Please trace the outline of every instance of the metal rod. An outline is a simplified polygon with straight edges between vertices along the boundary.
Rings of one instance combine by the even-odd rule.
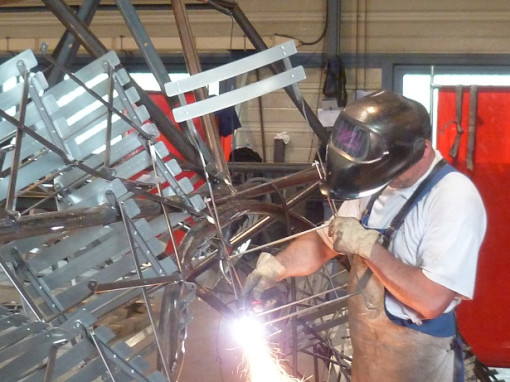
[[[105,367],[113,382],[116,382],[113,372],[109,365],[99,343],[97,339],[96,338],[94,331],[90,331],[90,333],[89,334],[94,344]],[[85,330],[87,332],[87,328],[83,325],[82,325]]]
[[[154,335],[154,337],[159,355],[161,359],[166,377],[170,380],[170,370],[167,359],[164,357],[164,353],[159,339],[158,332],[154,318],[146,287],[142,287],[141,290],[144,301],[147,308],[147,312]],[[128,238],[130,248],[134,263],[137,276],[139,280],[144,280],[134,242],[132,228],[134,224],[124,211],[124,202],[119,202],[119,208]]]
[[[28,295],[25,289],[11,271],[8,266],[4,259],[0,255],[0,267],[9,279],[22,298],[26,303],[38,321],[44,322],[44,318],[43,315],[35,303]]]
[[[79,41],[66,29],[53,52],[53,56],[60,65],[67,67],[71,64],[73,59],[75,58],[80,46]],[[85,25],[89,26],[99,6],[100,0],[88,0],[83,2],[76,14],[76,18],[82,20]],[[46,76],[49,87],[52,87],[64,78],[64,74],[58,67],[51,67],[48,74]]]
[[[47,212],[21,216],[14,220],[10,218],[0,218],[0,243],[4,243],[13,240],[21,239],[33,236],[60,232],[60,231],[90,227],[100,225],[105,225],[120,221],[120,216],[118,212],[114,207],[105,204],[95,207],[90,207],[61,211]],[[139,217],[159,216],[162,212],[160,203],[144,200],[139,200],[136,202],[140,210]]]
[[[174,236],[171,221],[166,207],[163,203],[161,206],[167,228],[174,251],[175,258],[179,272],[182,276],[182,260],[179,254],[177,242]],[[149,151],[151,159],[151,162],[155,178],[157,179],[159,178],[158,167],[156,162],[157,158],[154,146],[150,141],[149,143]],[[160,197],[163,197],[163,193],[161,187],[161,183],[157,181],[156,186],[157,192]]]
[[[265,163],[267,159],[266,152],[267,146],[266,148],[265,132],[265,128],[264,115],[263,108],[262,97],[258,97],[258,111],[260,124],[261,132],[262,154],[262,158]],[[260,81],[260,69],[256,69],[255,73],[256,75],[257,81]]]
[[[20,159],[23,135],[23,132],[19,126],[16,126],[16,136],[15,141],[16,143],[11,164],[11,168],[6,201],[6,206],[5,208],[8,213],[16,211],[16,186],[18,171],[20,163]],[[28,99],[29,87],[29,72],[23,63],[18,63],[18,68],[23,79],[23,89],[20,107],[19,116],[20,125],[24,125],[25,121],[26,109]]]
[[[224,0],[211,0],[209,1],[226,9],[230,12],[229,16],[232,16],[253,45],[258,51],[262,51],[268,48],[263,39],[254,27],[236,2]],[[321,142],[321,143],[326,144],[329,138],[329,133],[312,110],[308,104],[297,95],[292,87],[286,87],[285,90],[292,101],[308,122],[311,128],[316,134]],[[279,63],[275,63],[270,66],[273,71],[280,74],[285,68]]]
[[[276,308],[265,310],[262,312],[256,314],[257,317],[264,316],[272,313],[277,312],[283,309],[289,308],[297,304],[302,304],[312,299],[325,295],[329,293],[335,292],[341,289],[345,289],[346,285],[341,285],[327,290],[322,292],[317,293],[313,295],[305,297],[299,300],[295,300],[290,303],[280,306]],[[332,302],[341,301],[345,296],[341,296],[333,300],[327,302]]]
[[[282,208],[275,204],[267,204],[263,211],[270,216],[265,216],[247,229],[231,238],[229,245],[232,247],[236,247],[241,243],[256,235],[259,231],[260,232],[275,220],[274,215],[281,214]],[[214,251],[197,265],[196,263],[191,272],[187,273],[186,278],[188,280],[192,280],[211,266],[211,265],[216,263],[217,259],[216,255],[218,254]],[[304,199],[314,187],[312,185],[300,192],[289,200],[286,207],[290,208]],[[303,218],[300,221],[296,213],[295,215],[296,221],[302,224],[303,227],[309,227],[311,223]],[[272,206],[269,210],[266,207]],[[231,259],[234,255],[230,255]]]
[[[201,69],[191,28],[182,0],[172,0],[172,7],[181,42],[189,73],[192,75],[201,72]],[[219,176],[225,180],[227,184],[230,184],[230,177],[224,156],[221,147],[219,133],[216,123],[211,114],[207,114],[201,117],[207,143],[214,161],[214,165],[221,176]],[[203,88],[195,90],[195,96],[198,102],[206,98]]]
[[[94,281],[90,281],[88,284],[89,289],[96,294],[108,292],[117,290],[132,289],[146,287],[151,287],[164,285],[177,282],[181,280],[181,277],[178,275],[171,275],[169,276],[164,276],[148,278],[116,281],[108,283],[98,283]]]
[[[255,252],[261,249],[271,246],[283,243],[304,235],[308,233],[320,230],[326,228],[324,227],[326,226],[323,225],[316,227],[288,236],[284,238],[280,239],[258,246],[249,249],[231,256],[231,258],[239,257],[244,255],[248,253]]]
[[[353,296],[358,293],[352,293],[347,295],[339,297],[333,300],[328,301],[312,306],[305,308],[275,319],[269,321],[265,321],[263,325],[270,325],[292,317],[297,317],[305,313],[316,310],[319,308],[325,307],[344,300]],[[300,301],[296,301],[274,310],[276,311],[284,308],[285,307],[289,307],[297,305]],[[255,315],[258,316],[260,315]]]
[[[302,185],[308,183],[316,182],[320,180],[320,178],[317,172],[316,168],[310,166],[310,168],[282,177],[273,180],[269,182],[260,184],[256,186],[248,185],[250,187],[244,188],[241,187],[235,195],[218,195],[214,198],[217,204],[221,204],[229,201],[233,199],[246,198],[250,198],[268,194],[272,192],[277,188],[280,189],[289,188],[298,185]]]
[[[91,55],[92,57],[97,58],[107,53],[109,51],[94,34],[90,30],[86,24],[76,16],[71,7],[61,0],[42,0],[47,7],[58,19],[75,37]],[[174,126],[170,120],[147,93],[137,85],[135,81],[132,81],[134,86],[140,96],[140,100],[146,107],[152,119],[162,134],[176,147],[186,160],[192,163],[196,163],[196,151],[188,141],[184,139],[181,131]]]
[[[53,379],[53,375],[55,363],[58,347],[58,345],[54,344],[50,349],[48,356],[48,359],[46,364],[46,368],[43,380],[42,382],[51,382]]]

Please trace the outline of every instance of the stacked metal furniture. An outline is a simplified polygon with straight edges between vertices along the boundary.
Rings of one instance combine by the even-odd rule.
[[[178,367],[188,318],[187,305],[194,297],[194,285],[182,281],[174,260],[164,254],[169,229],[206,206],[199,195],[188,196],[193,187],[163,143],[156,140],[158,133],[125,70],[119,67],[119,59],[113,51],[108,53],[49,89],[43,73],[33,70],[38,64],[32,51],[25,51],[0,66],[1,83],[15,84],[0,94],[2,155],[2,178],[0,182],[0,199],[6,206],[1,225],[4,245],[0,250],[0,263],[4,272],[20,294],[25,308],[23,314],[1,309],[0,314],[0,381],[79,380],[83,381],[109,377],[120,380],[170,380]],[[130,333],[117,335],[100,321],[110,314],[137,301],[143,301],[150,322]],[[172,322],[169,329],[175,332],[170,342],[160,343],[157,326],[165,320]],[[45,211],[41,208],[46,200],[57,200],[55,211]],[[21,208],[17,201],[38,194],[31,205]],[[178,208],[158,203],[158,196],[164,201],[177,200]],[[166,308],[153,303],[161,294],[165,294]],[[164,182],[167,188],[156,187]]]
[[[296,83],[305,77],[303,67],[293,68],[288,57],[297,52],[292,42],[268,49],[235,3],[223,2],[220,10],[233,14],[259,53],[203,74],[196,64],[197,58],[184,37],[183,46],[191,78],[177,84],[169,83],[169,77],[130,1],[120,0],[116,2],[164,96],[182,105],[172,112],[181,123],[178,130],[144,92],[135,85],[114,52],[108,52],[82,21],[91,18],[95,2],[86,2],[76,15],[60,0],[43,1],[77,39],[66,39],[63,47],[76,46],[76,40],[96,59],[75,73],[66,69],[66,52],[56,59],[47,54],[47,47],[42,46],[43,56],[52,64],[50,72],[38,72],[38,63],[32,51],[25,51],[0,66],[0,83],[14,82],[14,86],[0,88],[0,202],[4,207],[0,216],[0,267],[21,297],[23,310],[0,309],[0,381],[85,381],[96,380],[177,381],[182,364],[190,304],[197,295],[225,316],[235,312],[243,277],[252,270],[256,255],[245,256],[242,251],[261,243],[254,239],[266,232],[269,238],[282,227],[284,236],[310,228],[314,225],[292,210],[317,188],[322,174],[317,164],[290,175],[266,182],[232,187],[225,159],[214,141],[217,132],[207,113],[283,88],[323,143],[327,138],[326,132],[301,95]],[[344,332],[337,334],[336,328],[346,322],[344,283],[346,270],[328,266],[314,276],[291,282],[291,299],[277,320],[283,336],[285,356],[292,359],[293,370],[299,375],[298,352],[312,356],[315,368],[326,368],[329,374],[348,374],[349,358],[344,356]],[[203,85],[266,66],[274,76],[217,97],[203,99],[200,93]],[[182,36],[190,37],[181,0],[171,2]],[[280,204],[260,202],[257,198],[277,190],[282,199]],[[158,138],[161,132],[183,157],[175,158]],[[200,137],[191,118],[201,115],[205,139]],[[185,105],[184,93],[195,89],[197,104]],[[297,187],[298,192],[283,195],[282,189]],[[68,75],[61,81],[59,71]]]

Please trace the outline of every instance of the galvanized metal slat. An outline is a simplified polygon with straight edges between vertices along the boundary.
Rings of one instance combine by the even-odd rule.
[[[99,154],[90,155],[105,146],[106,136],[106,128],[99,129],[92,134],[86,136],[80,137],[80,143],[76,139],[79,149],[82,153],[89,153],[85,156],[81,157],[81,159],[92,160],[97,161],[104,162],[104,152],[100,152]],[[110,167],[124,156],[132,152],[136,148],[134,148],[129,151],[126,147],[124,151],[120,151],[119,143],[126,140],[129,136],[133,135],[138,141],[137,147],[140,147],[141,143],[138,137],[135,136],[138,134],[126,134],[132,127],[123,120],[118,120],[113,122],[111,128],[111,135],[112,139],[120,137],[122,138],[116,142],[115,141],[111,142],[110,151],[111,156],[110,161]],[[102,124],[106,127],[106,120],[104,120]],[[73,140],[79,137],[72,137]]]
[[[55,112],[55,116],[68,118],[73,115],[82,108],[84,104],[88,105],[97,101],[93,94],[97,97],[106,97],[108,94],[108,84],[109,80],[107,75],[104,71],[100,72],[95,69],[91,71],[89,65],[94,69],[94,63],[92,63],[75,73],[75,76],[87,85],[87,82],[93,81],[98,83],[89,84],[86,89],[82,88],[80,84],[71,79],[64,80],[53,87],[47,90],[43,98],[50,97],[55,99],[59,103],[59,107]],[[129,83],[130,79],[126,71],[122,68],[115,77],[122,87]],[[108,98],[103,100],[108,103]],[[80,109],[80,103],[82,103],[82,107]]]
[[[104,376],[104,380],[108,379],[109,374],[102,360],[99,357],[89,362],[74,375],[68,377],[67,382],[75,382],[92,381],[99,377]],[[118,343],[112,346],[113,351],[117,351],[121,354],[125,354],[125,343]],[[125,380],[126,375],[123,371],[120,374],[124,376],[124,379],[118,379],[121,380]],[[114,374],[119,376],[119,371],[115,370],[117,372]]]
[[[60,108],[51,117],[55,120],[62,118],[68,123],[61,128],[62,136],[66,139],[74,135],[83,133],[92,128],[100,122],[107,119],[108,115],[108,108],[89,93],[84,93],[71,102]],[[113,108],[122,111],[123,107],[122,101],[118,95],[113,98]],[[129,94],[133,94],[131,97],[135,103],[139,97],[134,88],[130,88]],[[142,117],[150,118],[145,108],[138,110]],[[98,84],[99,87],[103,86],[107,88],[107,84]],[[112,117],[120,118],[115,112]]]
[[[141,292],[140,288],[135,288],[131,290],[117,290],[97,295],[85,301],[81,308],[90,312],[97,317],[101,317],[139,296]],[[165,270],[166,274],[171,275],[177,272],[177,267],[171,258],[166,258],[160,261],[160,266]],[[153,268],[148,268],[142,271],[144,278],[149,278],[158,276]],[[122,264],[116,264],[116,266],[124,266],[127,267],[115,273],[124,274],[123,271],[130,266],[132,267],[132,258],[131,261],[127,260]],[[95,278],[93,279],[99,283],[104,282],[114,282],[118,278],[110,277],[111,278],[104,277],[101,279]],[[78,287],[85,291],[84,287],[88,288],[88,280],[85,281]],[[133,279],[134,275],[128,275]],[[64,295],[63,299],[67,297]]]
[[[64,307],[69,307],[74,305],[79,302],[89,298],[91,291],[88,285],[89,281],[94,280],[100,283],[114,281],[130,274],[130,272],[134,269],[134,265],[132,257],[124,254],[121,258],[99,271],[93,275],[85,276],[75,285],[69,288],[64,290],[60,293],[56,294],[56,297]],[[119,252],[114,255],[120,254]]]
[[[37,321],[35,322],[30,322],[13,330],[6,334],[2,335],[0,345],[0,349],[3,349],[21,341],[28,336],[32,336],[36,334],[41,332],[49,326],[46,323]]]
[[[32,50],[26,50],[17,54],[17,55],[1,64],[0,67],[0,83],[5,83],[10,79],[14,77],[19,77],[20,75],[17,65],[18,61],[22,61],[28,69],[32,69],[38,65],[37,60]]]
[[[306,75],[302,66],[300,66],[276,75],[220,95],[187,105],[176,108],[173,111],[174,117],[177,122],[180,122],[194,118],[241,103],[279,89],[289,86],[306,79]]]
[[[63,161],[61,157],[52,152],[48,152],[43,161],[38,161],[36,166],[32,163],[19,169],[18,177],[15,189],[17,193],[24,188],[37,181],[43,177],[52,174],[56,174],[67,166]],[[7,191],[9,186],[10,174],[0,180],[0,200],[4,200],[7,196]]]
[[[110,235],[115,234],[116,230],[114,229],[118,224],[114,223],[107,226],[85,228],[73,234],[72,236],[66,237],[51,246],[46,246],[42,247],[35,257],[27,260],[27,262],[37,273],[52,266],[57,266],[58,262],[72,256],[75,252],[79,251],[94,242],[99,242],[103,241]]]
[[[10,313],[7,309],[3,308],[2,309],[2,318],[0,318],[0,332],[7,330],[11,330],[16,327],[18,327],[25,324],[29,321],[27,317],[19,314],[14,314]],[[0,334],[1,335],[3,336],[3,334]]]
[[[97,357],[96,347],[87,339],[83,339],[66,351],[63,352],[55,361],[53,373],[53,379],[55,380],[70,372],[73,368],[77,367],[81,362],[85,362],[86,359]],[[25,382],[39,382],[43,380],[46,370],[42,369],[37,371],[22,381]]]
[[[6,91],[0,92],[0,109],[4,110],[8,110],[12,107],[17,106],[20,104],[23,91],[24,83],[19,83],[12,88]]]
[[[100,74],[105,73],[104,67],[104,63],[108,62],[112,67],[116,67],[121,63],[117,55],[114,51],[111,51],[93,61],[74,73],[74,76],[78,78],[81,81],[85,83],[95,78]],[[71,79],[67,79],[58,83],[47,90],[47,94],[51,94],[58,100],[62,95],[66,95],[80,87],[76,82]]]
[[[118,229],[120,225],[116,224],[116,231],[118,234],[109,236],[108,239],[84,253],[70,258],[68,263],[50,273],[41,279],[51,290],[59,287],[75,278],[82,276],[84,273],[102,265],[108,260],[114,259],[123,255],[128,249],[124,233]]]
[[[19,357],[11,362],[3,366],[0,370],[0,379],[4,382],[18,382],[31,371],[33,372],[36,367],[46,359],[53,346],[54,346],[51,340],[42,340],[38,343],[33,343],[31,348]]]
[[[59,329],[52,329],[54,330],[40,332],[33,336],[29,334],[24,340],[16,342],[16,343],[0,351],[0,360],[7,360],[20,357],[22,354],[33,351],[42,354],[42,358],[46,357],[47,352],[37,351],[44,345],[46,345],[48,350],[52,346],[56,339],[55,334],[57,334],[60,339],[65,337],[65,333]],[[6,371],[7,367],[5,366],[0,369],[0,380],[3,380],[1,375],[10,375]]]
[[[104,131],[99,131],[89,137],[86,141],[82,142],[83,146],[76,142],[76,133],[67,139],[63,139],[65,143],[76,159],[84,159],[90,156],[96,150],[105,144],[105,135]],[[47,148],[36,139],[26,135],[23,141],[20,156],[22,161],[35,154],[39,153],[37,166],[42,161],[46,160],[45,157],[49,153],[41,151]],[[129,130],[131,126],[121,119],[112,125],[112,131],[113,137],[123,134]],[[3,170],[9,169],[12,162],[13,152],[7,151],[3,165]],[[55,120],[55,125],[61,130],[65,130],[66,123],[63,119]],[[45,129],[38,129],[37,133],[41,135],[44,139],[50,140],[48,133]],[[86,131],[82,125],[77,125],[76,129],[82,136]],[[146,108],[140,108],[140,112],[142,116],[146,113]],[[99,117],[90,112],[91,116],[90,119],[94,120]],[[100,117],[105,117],[106,113],[100,113]],[[104,118],[98,120],[98,122],[104,121],[106,123]],[[70,133],[68,131],[64,133]]]
[[[106,184],[107,182],[101,179],[97,179],[92,182],[85,185],[79,189],[66,196],[66,202],[71,205],[83,207],[97,205],[97,196],[100,191],[109,187]],[[134,155],[117,166],[115,168],[115,177],[127,179],[140,173],[148,168],[152,165],[150,157],[146,152],[142,151]],[[157,145],[164,149],[164,142],[158,142]]]
[[[282,44],[254,54],[249,56],[207,71],[200,72],[182,80],[171,82],[165,84],[165,91],[168,96],[173,96],[187,92],[198,88],[207,86],[212,82],[225,80],[258,68],[265,66],[269,64],[283,59],[297,53],[294,41],[291,40]]]
[[[130,134],[122,138],[123,139],[118,142],[111,146],[111,162],[116,163],[129,154],[141,147],[142,143],[136,134]],[[80,169],[74,167],[55,178],[55,186],[62,190],[87,175]],[[84,164],[91,168],[97,169],[104,164],[104,159],[102,155],[95,155],[85,160]],[[87,152],[91,147],[87,146],[79,148],[84,148],[83,152]],[[124,123],[119,123],[119,128],[122,129],[126,127]],[[94,149],[100,146],[94,145]]]

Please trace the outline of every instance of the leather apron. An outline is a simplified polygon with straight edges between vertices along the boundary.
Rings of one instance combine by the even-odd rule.
[[[452,348],[453,337],[436,337],[393,323],[386,315],[384,304],[385,289],[373,274],[367,282],[363,277],[367,268],[363,258],[353,255],[349,284],[349,294],[355,294],[348,299],[350,336],[352,340],[353,351],[352,382],[447,382],[454,381],[454,366],[455,352]]]
[[[456,330],[452,330],[452,336],[435,336],[423,333],[421,328],[413,328],[395,323],[388,318],[385,308],[385,290],[383,286],[367,267],[364,259],[359,256],[353,256],[348,290],[352,297],[348,299],[349,325],[353,349],[352,382],[444,382],[463,381],[462,356],[453,335]],[[441,159],[393,219],[389,227],[380,230],[384,238],[383,246],[387,248],[393,234],[400,226],[409,211],[441,178],[454,169]],[[374,194],[362,218],[362,222],[366,224],[373,204],[378,196]]]

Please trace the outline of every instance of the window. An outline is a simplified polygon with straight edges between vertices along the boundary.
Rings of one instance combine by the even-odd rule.
[[[161,90],[155,78],[152,73],[131,73],[130,75],[137,83],[141,88],[147,91],[155,91],[159,92]],[[183,78],[189,77],[189,73],[170,73],[169,75],[171,81],[176,81]],[[209,87],[209,95],[219,95],[219,83],[215,83]]]
[[[424,105],[431,115],[433,131],[437,131],[438,94],[440,89],[445,87],[464,86],[468,87],[474,85],[486,87],[494,86],[499,88],[510,87],[510,72],[508,68],[494,68],[460,67],[442,67],[437,69],[433,66],[428,67],[412,68],[407,69],[402,68],[397,72],[401,77],[397,79],[397,84],[400,84],[402,93],[405,96],[416,100]],[[433,144],[436,143],[434,138]]]

